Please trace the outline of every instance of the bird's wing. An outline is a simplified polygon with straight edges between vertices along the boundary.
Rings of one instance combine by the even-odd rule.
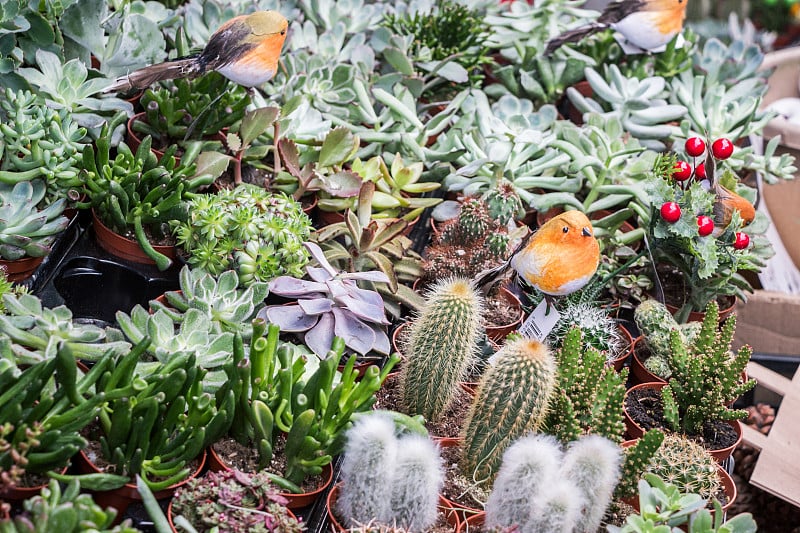
[[[250,42],[248,38],[251,34],[251,29],[244,21],[244,15],[233,19],[224,25],[213,34],[198,59],[203,71],[214,70],[233,63],[258,46],[259,42]]]
[[[647,0],[619,0],[609,4],[597,20],[596,23],[606,25],[615,23],[620,21],[631,14],[646,9],[647,4]]]

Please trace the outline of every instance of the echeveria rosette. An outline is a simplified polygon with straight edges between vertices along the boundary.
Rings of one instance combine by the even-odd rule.
[[[390,348],[386,327],[389,323],[385,315],[383,300],[378,292],[358,288],[357,280],[388,283],[389,279],[384,273],[376,271],[350,273],[337,271],[330,265],[320,247],[307,241],[304,245],[321,267],[305,266],[310,281],[288,276],[280,276],[269,283],[270,293],[289,298],[297,298],[296,303],[270,306],[259,312],[258,317],[279,326],[282,331],[302,334],[304,343],[319,357],[323,359],[330,349],[335,336],[342,338],[348,348],[362,355],[372,352],[388,355]]]

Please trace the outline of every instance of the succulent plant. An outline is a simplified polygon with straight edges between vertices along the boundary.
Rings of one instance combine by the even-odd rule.
[[[493,363],[483,374],[462,430],[464,438],[460,468],[467,477],[478,482],[491,482],[499,469],[503,454],[513,441],[530,432],[538,430],[544,424],[548,404],[556,386],[556,362],[546,345],[522,337],[508,342],[495,354]]]
[[[69,224],[69,219],[61,215],[65,207],[65,199],[57,200],[42,210],[38,207],[46,195],[46,184],[41,178],[29,181],[22,181],[13,185],[0,184],[0,257],[6,260],[14,260],[26,257],[40,257],[48,255],[56,238]]]
[[[229,269],[216,277],[200,269],[193,270],[184,265],[179,274],[180,291],[166,291],[165,296],[166,304],[156,300],[150,301],[150,308],[154,311],[161,310],[176,323],[181,323],[188,318],[188,310],[193,309],[200,310],[210,319],[214,332],[219,333],[226,331],[239,332],[245,340],[249,340],[252,330],[251,322],[257,312],[263,305],[268,292],[267,282],[256,282],[245,288],[240,288],[237,272]]]
[[[117,355],[129,352],[131,344],[122,339],[119,331],[109,328],[105,329],[73,320],[73,315],[69,308],[63,305],[52,308],[44,307],[40,298],[32,294],[19,294],[7,293],[3,295],[4,314],[0,314],[0,336],[6,336],[12,343],[9,348],[18,364],[31,364],[56,357],[59,343],[63,341],[78,358],[96,362],[107,352]]]
[[[659,448],[650,461],[647,472],[654,474],[663,480],[676,486],[680,492],[698,494],[707,501],[717,494],[721,487],[721,483],[718,472],[719,465],[703,446],[692,441],[684,436],[676,434],[668,434]]]
[[[561,317],[547,337],[550,345],[556,347],[560,346],[562,341],[571,329],[579,327],[583,335],[583,341],[586,346],[590,346],[604,354],[608,360],[616,358],[625,346],[616,322],[609,314],[607,310],[602,309],[598,306],[587,302],[576,302],[568,301],[567,305],[561,310]]]
[[[666,380],[671,376],[668,360],[671,350],[671,330],[678,330],[682,343],[688,346],[693,345],[700,331],[701,323],[691,322],[679,325],[665,305],[655,300],[649,299],[638,305],[634,313],[634,319],[638,329],[644,337],[647,346],[651,354],[644,363],[647,369]]]
[[[662,431],[654,429],[645,432],[641,438],[637,439],[633,445],[624,449],[625,455],[622,470],[622,475],[616,489],[615,497],[620,498],[631,497],[636,494],[637,485],[639,481],[645,473],[652,457],[657,451],[663,442],[665,435]]]
[[[259,187],[244,185],[212,195],[197,195],[188,203],[189,211],[188,220],[171,223],[178,244],[189,254],[188,262],[192,267],[200,268],[216,276],[228,269],[236,270],[241,285],[247,286],[255,282],[266,282],[283,274],[299,276],[308,260],[308,255],[301,243],[309,237],[311,222],[299,204],[282,193],[271,193]]]
[[[484,192],[481,198],[485,203],[488,211],[489,217],[503,225],[507,225],[513,220],[521,219],[524,214],[524,206],[512,183],[505,179],[501,179],[491,188]]]
[[[443,469],[436,445],[426,436],[415,434],[396,435],[394,421],[379,412],[361,418],[348,430],[341,475],[342,483],[336,509],[344,518],[348,527],[372,523],[395,526],[410,531],[426,530],[436,522],[438,495],[444,479]]]
[[[27,91],[14,91],[7,89],[0,97],[0,107],[4,122],[0,129],[0,182],[12,185],[17,181],[41,177],[47,184],[45,203],[49,204],[60,198],[77,199],[82,182],[79,173],[86,129],[78,126],[65,109],[55,110],[45,105],[44,100]]]
[[[670,428],[688,434],[696,434],[700,432],[704,423],[713,420],[735,420],[746,417],[746,411],[731,409],[727,407],[740,396],[755,386],[755,380],[742,381],[742,372],[748,363],[752,350],[748,345],[744,345],[732,356],[730,349],[736,324],[735,315],[728,318],[722,327],[718,329],[719,308],[715,301],[707,306],[701,329],[694,344],[686,345],[677,329],[670,332],[670,352],[668,360],[672,374],[668,384],[661,390],[664,403],[664,416]],[[696,383],[704,383],[704,387],[696,387]]]
[[[425,304],[411,326],[410,342],[407,351],[407,360],[400,370],[403,392],[402,409],[412,415],[422,415],[427,421],[435,421],[444,413],[459,387],[458,383],[466,374],[475,361],[478,342],[481,331],[482,298],[468,280],[455,278],[440,281],[430,289]]]
[[[228,470],[219,472],[209,471],[205,476],[191,479],[184,485],[177,489],[173,498],[173,512],[182,519],[174,521],[178,525],[185,520],[198,531],[215,531],[226,532],[249,531],[263,533],[278,531],[289,533],[299,533],[304,530],[303,524],[289,512],[286,506],[288,500],[279,494],[279,489],[272,482],[268,473],[260,472],[249,474],[235,470]]]
[[[8,517],[0,519],[0,529],[9,533],[34,533],[39,531],[54,530],[65,533],[76,533],[89,530],[99,533],[137,533],[141,531],[133,526],[130,518],[117,525],[113,525],[118,512],[113,507],[103,508],[95,502],[90,494],[82,493],[80,484],[77,480],[70,482],[63,490],[57,480],[51,480],[48,485],[42,489],[41,493],[23,502],[23,512],[13,518]]]
[[[279,326],[283,332],[299,333],[308,347],[320,358],[325,357],[335,336],[342,338],[347,346],[356,352],[363,355],[373,351],[382,354],[388,354],[390,347],[385,326],[389,324],[385,316],[382,297],[376,292],[358,288],[356,281],[361,280],[388,283],[388,277],[380,271],[359,272],[351,273],[338,271],[330,265],[320,247],[316,243],[307,242],[303,244],[320,266],[316,267],[306,266],[311,282],[289,276],[281,276],[271,281],[269,287],[270,293],[298,300],[294,304],[268,306],[257,315]]]

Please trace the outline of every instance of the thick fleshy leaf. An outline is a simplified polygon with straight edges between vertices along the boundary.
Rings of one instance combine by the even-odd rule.
[[[348,309],[361,318],[370,322],[381,324],[386,324],[390,323],[386,320],[382,297],[377,292],[358,289],[359,292],[350,291],[335,298],[340,305]]]
[[[323,283],[331,279],[329,272],[322,268],[307,266],[306,270],[309,276],[315,282]]]
[[[312,256],[322,268],[326,270],[330,275],[332,277],[338,273],[336,269],[332,267],[325,257],[324,253],[320,247],[316,243],[310,242],[303,242],[304,245]]]
[[[323,293],[327,292],[326,284],[317,282],[301,280],[290,276],[280,276],[269,282],[269,291],[278,295],[288,297],[307,296],[316,293]]]
[[[282,331],[289,332],[295,332],[306,331],[313,327],[318,320],[318,316],[306,314],[299,305],[288,305],[284,306],[271,306],[259,311],[257,316],[264,319],[268,322],[278,325]]]
[[[372,328],[360,320],[353,314],[344,309],[334,309],[333,314],[335,318],[334,334],[344,340],[346,345],[360,354],[365,354],[372,350],[375,343],[375,333]]]
[[[324,358],[331,347],[334,336],[335,319],[333,314],[320,315],[319,320],[315,326],[306,332],[304,338],[304,342],[319,358]]]
[[[297,303],[303,310],[306,314],[313,315],[319,315],[328,312],[330,312],[333,306],[333,302],[325,298],[321,298],[317,299],[299,299]]]
[[[372,350],[382,354],[389,354],[391,347],[388,335],[385,327],[377,325],[371,325],[372,330],[375,334],[375,341],[373,344]]]
[[[387,283],[390,281],[388,277],[384,272],[376,271],[369,271],[365,272],[345,273],[340,275],[340,279],[351,279]]]

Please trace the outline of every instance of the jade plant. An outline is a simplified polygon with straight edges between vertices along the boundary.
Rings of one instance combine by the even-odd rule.
[[[441,417],[459,389],[459,384],[476,360],[483,307],[483,298],[468,280],[455,278],[441,281],[430,289],[419,315],[411,325],[410,341],[407,350],[407,360],[400,370],[402,386],[402,406],[404,411],[413,415],[422,415],[426,420],[434,421]]]
[[[182,221],[172,221],[171,226],[179,245],[188,255],[188,264],[194,268],[200,268],[214,275],[218,275],[229,269],[236,270],[240,285],[248,286],[256,282],[267,282],[281,275],[300,276],[309,256],[302,244],[310,235],[311,222],[298,203],[281,193],[272,193],[261,188],[245,184],[237,188],[223,190],[213,195],[196,195],[188,204],[188,217]]]
[[[303,524],[289,512],[286,506],[287,500],[279,494],[279,489],[265,472],[250,474],[234,470],[217,472],[210,471],[205,476],[191,479],[187,483],[176,490],[173,500],[174,523],[183,529],[205,532],[209,531],[230,532],[247,531],[263,533],[275,531],[290,533],[301,533],[304,529]],[[192,529],[184,528],[187,523]]]
[[[0,114],[3,123],[0,127],[0,182],[11,185],[21,180],[31,180],[40,176],[48,186],[44,202],[48,205],[61,198],[78,200],[82,181],[79,176],[86,129],[78,126],[64,109],[55,110],[45,105],[44,100],[27,91],[14,91],[7,89],[0,97]]]
[[[269,293],[297,300],[294,304],[269,306],[259,312],[258,316],[278,325],[282,331],[299,334],[305,343],[318,357],[323,358],[328,351],[335,335],[342,338],[347,347],[362,355],[372,352],[388,355],[390,348],[386,327],[389,323],[385,315],[382,297],[377,292],[360,288],[356,285],[359,280],[388,283],[389,279],[382,271],[340,272],[330,264],[319,246],[311,242],[303,243],[320,267],[306,266],[309,281],[289,276],[279,276],[269,283]]]
[[[398,527],[411,531],[424,531],[436,523],[438,497],[444,478],[442,463],[437,447],[427,436],[414,433],[399,434],[392,419],[380,413],[374,413],[361,418],[347,431],[341,473],[342,482],[335,509],[349,528],[367,524]]]
[[[46,183],[39,178],[29,181],[22,181],[12,185],[0,183],[0,258],[7,260],[14,260],[26,257],[42,257],[48,255],[56,238],[69,224],[69,219],[62,216],[65,206],[65,199],[56,200],[44,209],[39,207],[46,194]]]
[[[751,357],[752,349],[746,344],[735,353],[731,355],[731,345],[736,323],[736,316],[730,316],[719,330],[719,308],[715,301],[708,305],[701,329],[694,343],[689,345],[684,342],[680,332],[675,329],[670,331],[670,352],[668,356],[668,363],[672,373],[668,383],[661,391],[664,407],[664,417],[670,429],[691,435],[700,433],[705,422],[716,420],[734,420],[746,417],[746,411],[733,409],[728,406],[741,395],[753,388],[756,383],[753,379],[742,381],[742,373]],[[698,387],[698,382],[705,385]]]
[[[57,531],[65,533],[78,533],[84,531],[93,531],[99,533],[137,533],[141,531],[133,526],[130,518],[116,525],[117,510],[112,507],[103,508],[93,500],[92,495],[81,492],[81,484],[77,481],[72,481],[63,489],[57,480],[51,480],[47,487],[43,488],[39,494],[23,502],[23,512],[12,518],[8,517],[0,518],[0,529],[6,533],[34,533],[44,531]]]
[[[491,528],[508,528],[516,526],[521,531],[595,531],[599,528],[606,509],[610,503],[620,472],[621,452],[614,443],[600,436],[586,436],[572,443],[564,453],[553,437],[532,434],[515,441],[504,453],[502,463],[486,506],[486,525]]]
[[[541,343],[523,338],[508,341],[493,357],[493,363],[482,376],[462,430],[463,439],[460,469],[467,478],[479,483],[491,483],[497,474],[505,450],[517,439],[542,427],[547,415],[547,409],[557,383],[557,364],[550,350]]]

